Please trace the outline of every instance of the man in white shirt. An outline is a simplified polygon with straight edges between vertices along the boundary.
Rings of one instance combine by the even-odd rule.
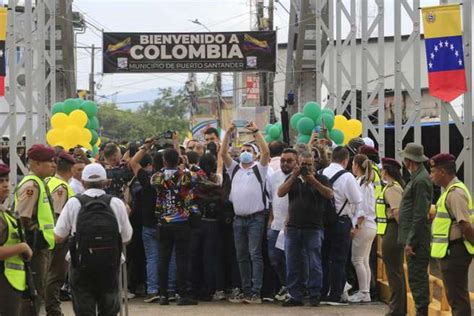
[[[266,207],[266,199],[264,191],[269,161],[269,148],[254,122],[250,122],[246,127],[254,136],[261,153],[260,161],[256,163],[257,151],[256,145],[244,144],[240,150],[240,165],[233,160],[228,152],[230,136],[235,129],[235,125],[231,126],[225,135],[220,153],[232,182],[230,196],[230,200],[233,204],[235,215],[233,226],[237,260],[240,272],[243,293],[232,302],[261,303],[261,292],[263,280],[263,264],[262,245],[264,230],[266,225],[264,211]]]
[[[287,218],[289,205],[288,196],[280,197],[278,195],[278,189],[287,179],[297,164],[298,159],[297,152],[293,149],[285,149],[281,155],[280,164],[282,168],[272,174],[267,182],[267,191],[272,203],[272,210],[270,218],[270,226],[267,230],[268,252],[270,262],[279,279],[279,281],[282,286],[280,290],[275,297],[278,301],[283,301],[287,298],[286,277],[286,273],[285,254],[283,250],[276,248],[276,244],[278,237],[280,231],[284,230],[285,226],[285,222]]]
[[[119,311],[120,306],[119,301],[119,296],[118,267],[115,274],[112,272],[114,279],[107,291],[97,290],[94,280],[76,277],[80,271],[71,265],[70,272],[71,287],[73,298],[73,306],[75,313],[80,315],[85,314],[95,315],[97,308],[99,314],[116,315]],[[68,200],[61,213],[54,231],[57,244],[64,242],[70,236],[75,236],[78,216],[81,209],[81,202],[75,197]],[[104,189],[107,183],[107,178],[105,169],[99,164],[94,163],[86,166],[82,174],[82,181],[86,190],[83,194],[88,197],[100,197],[105,195]],[[133,232],[124,203],[119,198],[111,197],[110,202],[110,208],[115,216],[122,243],[124,244],[130,241]],[[71,255],[67,254],[66,260],[71,260]]]
[[[323,244],[323,285],[321,302],[330,305],[347,305],[347,302],[341,299],[343,292],[346,279],[345,272],[346,263],[351,246],[351,235],[353,211],[358,211],[362,200],[362,196],[359,184],[351,173],[347,172],[339,176],[335,182],[331,181],[334,176],[346,169],[349,162],[349,151],[343,147],[338,147],[333,150],[331,164],[323,170],[323,174],[329,179],[333,186],[335,203],[335,208],[339,215],[335,224],[325,230],[325,236]]]
[[[271,159],[269,165],[270,169],[274,171],[279,171],[280,169],[280,162],[281,156],[285,147],[285,145],[280,141],[273,141],[267,146],[269,147],[270,155]]]
[[[85,190],[83,185],[81,182],[82,173],[85,167],[85,163],[81,160],[76,160],[76,162],[73,166],[71,170],[72,172],[72,176],[69,180],[68,182],[70,186],[76,195],[79,194],[83,194]]]

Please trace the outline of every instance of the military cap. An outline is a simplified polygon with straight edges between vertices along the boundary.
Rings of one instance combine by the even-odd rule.
[[[35,144],[28,150],[27,155],[29,159],[41,162],[51,161],[55,156],[56,155],[54,149],[41,144]]]
[[[363,154],[369,156],[374,155],[378,155],[378,151],[373,147],[367,145],[363,145],[357,149],[359,154]]]
[[[386,158],[382,158],[382,167],[389,166],[393,166],[399,169],[401,169],[402,166],[401,165],[398,161],[392,158],[384,157]]]
[[[456,160],[456,158],[454,155],[447,153],[439,153],[431,158],[429,162],[429,165],[432,167],[436,167],[449,164],[455,164]]]
[[[68,153],[64,151],[63,151],[58,154],[58,159],[63,159],[72,164],[74,164],[76,163],[76,159],[71,155]]]
[[[0,177],[4,177],[8,175],[10,171],[10,169],[8,165],[1,163],[0,164]]]

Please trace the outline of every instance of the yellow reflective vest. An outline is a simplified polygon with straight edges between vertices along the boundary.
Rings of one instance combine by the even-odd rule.
[[[26,287],[26,275],[24,267],[24,263],[19,254],[3,260],[3,272],[7,281],[15,290],[20,291],[25,291]],[[21,243],[18,230],[21,229],[17,225],[16,219],[7,211],[0,211],[0,215],[3,219],[7,225],[8,230],[7,239],[3,246],[11,246]]]
[[[377,234],[380,235],[385,235],[388,220],[387,215],[387,210],[390,206],[386,203],[385,198],[385,193],[388,188],[392,186],[390,186],[386,185],[382,190],[378,196],[376,196],[376,212]],[[401,185],[397,182],[393,182],[393,186],[394,185],[401,187]]]
[[[47,187],[42,179],[34,175],[29,175],[25,176],[19,184],[17,189],[15,192],[15,207],[19,206],[18,205],[18,199],[17,194],[18,188],[26,182],[32,180],[36,182],[40,190],[38,199],[37,204],[37,216],[39,228],[44,238],[48,244],[48,249],[52,250],[55,246],[54,230],[54,226],[55,222],[54,220],[53,209],[50,202],[49,197],[49,192]]]
[[[446,206],[446,200],[449,193],[452,189],[459,188],[464,191],[468,199],[468,207],[470,214],[470,220],[472,225],[474,222],[474,210],[472,197],[467,187],[461,181],[448,187],[441,195],[437,202],[436,207],[437,211],[436,216],[432,224],[432,232],[431,255],[434,258],[443,258],[446,256],[449,244],[449,238],[450,230],[453,220],[454,220],[449,213]],[[474,245],[465,239],[464,244],[468,252],[472,255],[474,255]]]
[[[67,200],[68,200],[76,194],[74,192],[67,182],[55,176],[53,177],[46,178],[45,181],[49,189],[49,192],[54,192],[59,186],[63,185],[66,187],[67,191]]]
[[[376,197],[380,196],[381,193],[384,187],[383,184],[381,176],[381,172],[377,165],[374,164],[376,163],[372,163],[372,167],[374,174],[374,183],[373,181],[374,187],[374,196]]]

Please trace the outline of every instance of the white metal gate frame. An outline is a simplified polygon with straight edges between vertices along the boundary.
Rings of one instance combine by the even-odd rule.
[[[357,117],[356,81],[356,63],[358,62],[356,52],[356,1],[350,1],[349,7],[341,0],[316,0],[316,37],[319,44],[324,37],[328,39],[328,47],[323,52],[320,44],[316,48],[316,94],[318,103],[323,100],[322,86],[328,90],[328,100],[325,106],[335,110],[342,115],[350,105],[352,119]],[[395,140],[394,147],[397,158],[409,131],[414,128],[414,142],[421,144],[421,75],[419,70],[421,66],[420,52],[422,48],[420,40],[421,33],[420,0],[394,0],[394,21],[395,69],[394,101],[396,106],[395,117]],[[362,7],[362,23],[361,88],[363,135],[367,136],[370,131],[378,145],[381,156],[385,155],[387,147],[393,145],[385,143],[385,125],[384,84],[385,80],[384,39],[384,14],[385,6],[383,0],[360,0]],[[449,122],[453,122],[463,138],[463,149],[457,158],[457,168],[464,167],[464,181],[469,188],[473,189],[474,170],[473,166],[472,89],[472,25],[472,5],[470,1],[462,1],[464,53],[468,90],[464,95],[464,117],[460,118],[449,103],[443,103],[440,116],[440,147],[442,152],[449,152]],[[404,91],[414,101],[414,108],[404,121],[401,103]],[[413,73],[413,81],[410,83],[406,72],[401,70],[408,53],[414,54],[413,65],[409,68]],[[407,40],[402,40],[402,15],[407,15],[412,28]],[[378,124],[374,125],[369,119],[371,103],[377,98]],[[368,50],[368,40],[375,32],[377,28],[377,57]],[[368,75],[369,66],[377,72],[376,85],[369,91]],[[367,6],[369,1],[376,4],[377,14],[374,20],[369,22]],[[343,100],[344,89],[342,89],[343,79],[348,81],[350,85],[349,95]],[[343,65],[342,55],[346,50],[350,53],[351,65]],[[343,22],[350,23],[350,30],[345,38],[342,37]],[[326,6],[329,12],[329,24],[325,24],[321,15]],[[323,70],[324,66],[328,69],[326,76]]]

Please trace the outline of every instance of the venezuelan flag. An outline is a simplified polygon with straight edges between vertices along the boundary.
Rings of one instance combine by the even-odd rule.
[[[444,101],[449,102],[453,100],[467,91],[466,77],[464,63],[462,31],[461,25],[460,4],[448,5],[428,7],[422,8],[422,13],[424,28],[424,34],[430,94]]]

